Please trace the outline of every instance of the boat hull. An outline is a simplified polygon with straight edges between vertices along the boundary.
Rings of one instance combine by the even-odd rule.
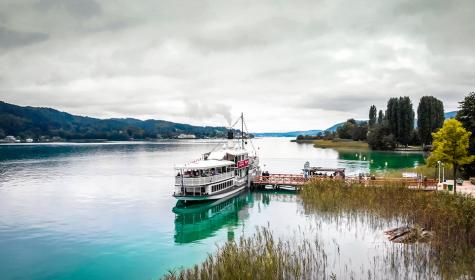
[[[235,186],[233,189],[223,193],[213,194],[205,196],[194,196],[174,195],[174,197],[178,200],[188,202],[206,201],[217,200],[225,198],[236,194],[240,192],[246,188],[247,186],[248,185],[244,184],[240,186]]]

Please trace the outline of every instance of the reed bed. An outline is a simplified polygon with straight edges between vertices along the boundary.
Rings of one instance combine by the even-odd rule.
[[[475,200],[468,196],[412,190],[394,183],[387,183],[377,187],[368,187],[355,183],[346,183],[340,180],[321,180],[308,183],[300,193],[298,202],[309,218],[314,216],[317,234],[306,234],[299,230],[286,239],[275,239],[269,228],[259,228],[254,235],[228,241],[213,254],[209,255],[205,261],[191,268],[182,268],[171,271],[162,278],[167,280],[210,279],[310,279],[373,279],[475,279]],[[339,255],[339,243],[327,244],[318,238],[318,232],[323,230],[329,219],[332,224],[338,224],[349,229],[353,226],[362,224],[371,226],[371,230],[382,231],[395,224],[421,227],[433,232],[433,238],[427,243],[396,244],[389,241],[375,243],[375,249],[381,253],[355,272]]]
[[[353,150],[355,149],[364,150],[368,150],[369,148],[368,144],[366,142],[349,140],[343,139],[336,139],[332,140],[317,140],[313,141],[314,147],[319,148],[331,148],[344,150],[345,149],[349,149]]]
[[[434,236],[430,244],[431,265],[436,265],[443,279],[473,279],[475,275],[475,200],[468,196],[459,194],[455,195],[443,192],[428,192],[409,189],[396,183],[386,183],[378,187],[368,187],[355,183],[346,183],[342,181],[314,181],[305,186],[301,192],[302,203],[306,212],[320,215],[326,215],[334,218],[351,216],[370,217],[377,222],[374,227],[382,228],[381,221],[398,220],[403,221],[411,225],[416,225],[434,232]],[[409,247],[402,247],[403,255]]]
[[[203,280],[214,279],[270,279],[268,280],[280,279],[284,280],[291,279],[327,279],[332,276],[326,276],[327,259],[324,251],[317,239],[310,241],[306,238],[302,238],[303,234],[301,231],[301,236],[291,241],[274,238],[272,232],[267,228],[260,228],[252,237],[241,237],[238,242],[233,241],[229,241],[213,255],[209,255],[207,259],[200,265],[195,265],[194,268],[169,271],[169,273],[162,278],[166,280],[172,280],[199,279]]]

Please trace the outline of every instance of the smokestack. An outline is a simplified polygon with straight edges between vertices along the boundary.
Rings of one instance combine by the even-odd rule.
[[[227,139],[230,140],[234,139],[234,134],[232,130],[230,130],[228,131],[228,135]]]

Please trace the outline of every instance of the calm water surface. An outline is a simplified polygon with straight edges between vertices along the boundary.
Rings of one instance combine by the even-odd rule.
[[[171,269],[182,266],[188,267],[203,260],[225,241],[254,233],[257,226],[268,226],[279,236],[290,236],[297,230],[316,232],[328,247],[330,261],[336,275],[344,275],[343,263],[351,263],[350,267],[360,271],[364,263],[369,263],[380,254],[379,246],[387,242],[381,232],[376,232],[362,221],[343,223],[327,219],[319,220],[305,214],[296,194],[276,192],[246,192],[221,204],[203,205],[189,209],[174,209],[176,202],[172,196],[174,177],[173,165],[190,161],[217,145],[211,141],[166,141],[154,143],[56,144],[32,145],[0,145],[0,274],[2,279],[93,279],[104,278],[127,279],[156,279]],[[264,138],[253,141],[259,149],[262,168],[271,172],[298,173],[307,159],[313,166],[346,167],[349,174],[418,165],[423,163],[423,155],[364,152],[340,152],[330,149],[316,149],[309,145],[290,144],[289,139]]]

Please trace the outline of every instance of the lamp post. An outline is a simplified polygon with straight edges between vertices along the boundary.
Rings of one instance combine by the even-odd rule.
[[[440,185],[441,181],[441,175],[440,177],[441,173],[440,175],[441,171],[441,161],[439,161],[441,160],[437,161],[438,171],[438,182]]]
[[[442,182],[445,182],[445,165],[442,161],[441,165],[442,167]]]

